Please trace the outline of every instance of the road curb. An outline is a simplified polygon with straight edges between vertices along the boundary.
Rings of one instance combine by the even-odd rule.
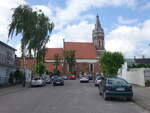
[[[150,112],[150,106],[143,102],[143,100],[137,97],[139,96],[135,95],[133,101],[134,103],[141,107],[149,112]]]
[[[3,96],[15,93],[21,91],[28,89],[29,88],[24,87],[26,88],[20,88],[13,90],[0,93],[0,97]]]

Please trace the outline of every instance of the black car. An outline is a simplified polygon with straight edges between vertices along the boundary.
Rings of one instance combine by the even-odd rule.
[[[59,85],[64,85],[64,81],[63,78],[59,77],[58,77],[53,80],[53,84],[54,86]]]
[[[104,78],[104,76],[101,82],[100,82],[98,87],[100,95],[104,95],[103,96],[105,100],[112,98],[126,98],[128,100],[132,100],[133,94],[132,87],[127,81],[123,79],[118,77],[110,78]]]

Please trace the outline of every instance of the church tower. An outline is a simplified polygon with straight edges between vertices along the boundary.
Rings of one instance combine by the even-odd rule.
[[[96,22],[95,27],[92,33],[92,35],[93,43],[96,49],[97,55],[98,57],[101,53],[101,52],[105,51],[104,44],[104,32],[103,28],[102,28],[100,23],[98,13],[96,17]]]

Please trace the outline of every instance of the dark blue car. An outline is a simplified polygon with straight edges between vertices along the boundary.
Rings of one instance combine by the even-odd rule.
[[[132,86],[125,80],[121,78],[117,77],[113,78],[103,78],[101,82],[100,82],[98,87],[100,95],[104,95],[103,96],[105,100],[112,98],[126,98],[128,100],[132,100],[133,95]]]

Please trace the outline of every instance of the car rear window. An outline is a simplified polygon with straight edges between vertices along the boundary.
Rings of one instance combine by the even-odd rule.
[[[108,84],[121,85],[127,85],[128,84],[125,80],[121,79],[109,79],[108,82]]]
[[[34,78],[34,80],[40,80],[40,78]]]
[[[97,80],[99,80],[103,77],[100,76],[99,75],[96,79]]]

